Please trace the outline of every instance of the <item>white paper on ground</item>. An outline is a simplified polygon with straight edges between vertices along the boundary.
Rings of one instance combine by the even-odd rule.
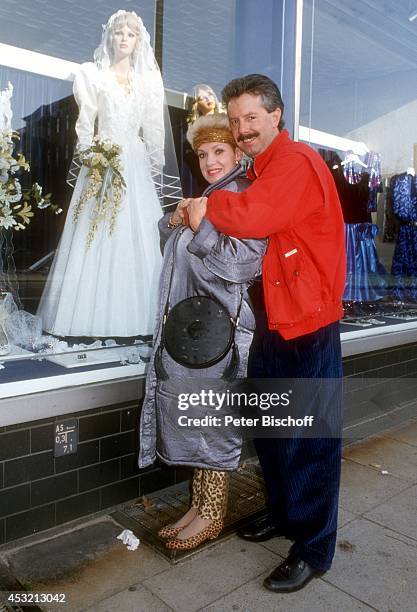
[[[131,530],[124,529],[117,537],[117,539],[121,540],[127,547],[127,549],[133,551],[137,549],[140,543],[140,540],[135,536]]]

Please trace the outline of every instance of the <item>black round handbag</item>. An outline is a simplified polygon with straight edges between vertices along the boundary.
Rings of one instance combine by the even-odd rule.
[[[217,363],[227,355],[231,348],[234,338],[234,326],[229,314],[219,301],[213,298],[205,296],[197,296],[184,299],[173,307],[167,316],[164,328],[164,345],[168,353],[175,361],[188,368],[207,368]]]
[[[183,230],[179,230],[173,246],[173,261],[162,322],[161,337],[159,346],[155,353],[155,369],[158,377],[162,380],[168,380],[168,375],[162,363],[162,354],[164,349],[178,364],[191,369],[203,369],[214,365],[223,359],[230,351],[231,357],[223,373],[222,378],[227,379],[234,379],[237,375],[240,360],[238,347],[235,341],[235,333],[239,320],[240,312],[243,300],[243,294],[241,290],[240,301],[235,318],[232,318],[229,312],[217,299],[207,296],[195,296],[182,300],[171,308],[169,302],[175,262],[175,251],[177,242]]]

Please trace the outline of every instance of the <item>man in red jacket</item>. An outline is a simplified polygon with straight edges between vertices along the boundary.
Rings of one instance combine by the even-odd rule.
[[[263,261],[263,291],[254,302],[257,326],[249,359],[248,378],[341,379],[342,373],[339,321],[343,314],[341,299],[345,283],[345,250],[343,217],[333,179],[326,165],[317,153],[306,145],[291,141],[282,121],[284,106],[278,87],[267,76],[253,74],[231,81],[222,91],[232,131],[238,145],[254,161],[248,173],[254,184],[240,194],[217,190],[208,199],[194,200],[189,207],[190,225],[196,231],[207,231],[207,225],[212,224],[223,233],[240,238],[269,238],[268,249]],[[239,533],[246,540],[263,541],[278,534],[295,540],[288,557],[263,583],[268,589],[278,592],[296,591],[330,568],[335,549],[341,456],[341,437],[256,439],[255,444],[262,468],[268,495],[268,515]],[[306,415],[311,409],[318,420],[330,411],[337,415],[341,410],[340,393],[328,395],[327,406],[306,405]]]

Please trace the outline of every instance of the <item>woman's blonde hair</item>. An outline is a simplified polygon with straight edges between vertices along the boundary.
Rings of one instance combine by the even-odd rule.
[[[201,116],[198,107],[199,102],[198,100],[200,91],[205,91],[213,97],[215,104],[214,113],[219,113],[223,112],[222,107],[213,89],[209,85],[203,84],[198,85],[194,86],[190,96],[188,97],[187,120],[187,124],[192,124]]]

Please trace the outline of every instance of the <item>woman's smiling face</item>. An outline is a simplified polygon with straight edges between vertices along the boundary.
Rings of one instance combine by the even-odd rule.
[[[214,183],[229,173],[236,166],[236,162],[241,160],[242,152],[237,148],[232,147],[229,143],[224,143],[212,142],[210,143],[204,143],[198,146],[197,153],[201,171],[204,177],[209,184]]]

